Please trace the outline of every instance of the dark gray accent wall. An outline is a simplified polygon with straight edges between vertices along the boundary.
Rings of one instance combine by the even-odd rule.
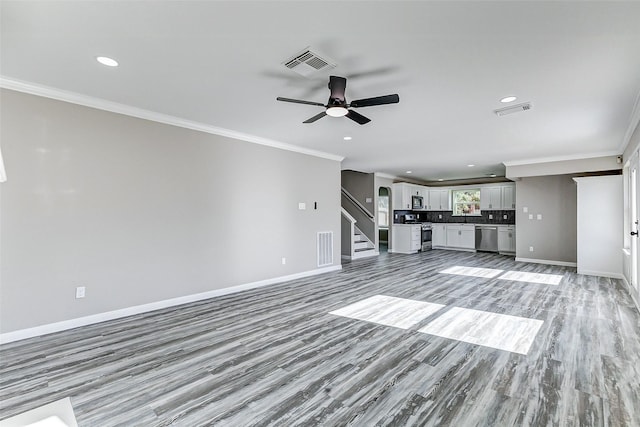
[[[577,259],[577,209],[576,205],[577,195],[576,183],[572,179],[574,175],[555,175],[551,176],[528,177],[516,182],[517,203],[516,208],[516,258],[523,258],[568,263],[575,263]],[[542,219],[538,220],[537,215],[542,215]],[[533,215],[533,219],[529,219],[529,215]],[[532,246],[534,251],[529,251]],[[524,212],[525,206],[528,212]]]
[[[1,144],[8,180],[0,185],[1,268],[0,329],[3,333],[136,306],[310,271],[317,269],[317,232],[332,231],[334,236],[334,265],[340,265],[340,162],[278,149],[7,90],[1,90]],[[75,287],[86,286],[86,298],[75,299]],[[306,203],[306,210],[298,210],[298,203]]]
[[[376,200],[377,192],[374,183],[374,174],[370,173],[366,173],[349,170],[343,170],[341,173],[341,184],[352,196],[368,209],[371,214],[375,214],[375,208],[374,201]]]

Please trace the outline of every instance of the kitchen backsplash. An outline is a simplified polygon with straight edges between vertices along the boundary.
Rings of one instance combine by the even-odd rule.
[[[451,211],[419,211],[397,210],[394,213],[394,223],[404,223],[404,214],[415,214],[418,222],[449,223],[461,223],[486,224],[507,224],[511,225],[515,224],[515,210],[483,210],[481,216],[453,216]],[[492,219],[489,219],[489,215],[492,215]]]

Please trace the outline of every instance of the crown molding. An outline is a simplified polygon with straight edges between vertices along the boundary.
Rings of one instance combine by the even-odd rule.
[[[396,180],[394,179],[399,179],[401,178],[395,175],[384,173],[376,172],[373,174],[377,177],[389,179]]]
[[[617,151],[607,151],[605,152],[594,153],[584,154],[578,154],[567,156],[559,156],[543,158],[539,158],[523,160],[507,161],[503,162],[504,165],[508,167],[511,166],[518,166],[534,164],[557,162],[566,161],[578,160],[602,157],[616,156],[622,154]]]
[[[156,112],[85,95],[33,83],[10,78],[0,75],[0,88],[3,88],[48,98],[133,117],[183,128],[235,139],[279,149],[341,162],[345,157],[334,154],[301,147],[228,129],[218,127]]]
[[[630,119],[629,125],[626,132],[620,147],[620,153],[624,153],[631,140],[632,135],[636,129],[640,124],[640,91],[636,98]]]

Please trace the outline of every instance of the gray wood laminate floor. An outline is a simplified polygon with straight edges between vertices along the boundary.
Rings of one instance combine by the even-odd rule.
[[[69,396],[80,426],[192,426],[209,425],[232,426],[375,426],[640,426],[640,316],[619,280],[579,275],[572,268],[520,263],[501,255],[436,250],[415,255],[386,254],[345,264],[342,271],[294,281],[0,346],[0,419]],[[424,333],[435,320],[454,309],[467,309],[543,321],[523,354]],[[400,328],[334,314],[350,311],[348,306],[377,295],[438,304],[413,326]],[[455,266],[561,275],[558,285],[439,272]]]

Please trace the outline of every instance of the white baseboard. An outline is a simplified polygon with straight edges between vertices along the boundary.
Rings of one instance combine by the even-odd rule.
[[[586,270],[582,269],[578,269],[577,272],[579,274],[595,276],[626,280],[623,275],[624,274],[618,273],[608,272],[602,271]]]
[[[0,344],[3,344],[53,333],[125,317],[144,313],[166,308],[248,290],[325,273],[341,270],[343,265],[336,265],[288,275],[244,284],[170,299],[97,314],[63,321],[0,334]]]
[[[569,262],[549,260],[536,259],[524,258],[517,257],[516,256],[515,261],[519,262],[523,262],[543,264],[552,265],[572,267],[577,267],[577,263],[573,262]]]

